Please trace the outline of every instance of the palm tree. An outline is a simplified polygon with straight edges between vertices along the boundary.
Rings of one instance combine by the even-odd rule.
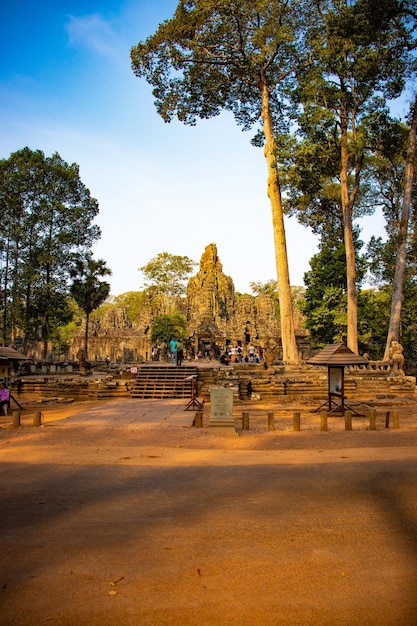
[[[104,302],[110,293],[110,284],[100,279],[111,274],[111,270],[106,267],[106,262],[102,259],[94,260],[90,254],[84,259],[78,259],[71,273],[71,277],[73,281],[70,290],[71,294],[81,309],[85,312],[86,316],[85,338],[84,343],[85,358],[87,361],[88,355],[88,334],[90,314]]]

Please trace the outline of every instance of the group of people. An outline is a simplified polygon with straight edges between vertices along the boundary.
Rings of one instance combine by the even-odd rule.
[[[176,365],[181,366],[184,356],[184,344],[180,341],[175,339],[171,339],[169,345],[170,345],[171,363],[172,365]]]
[[[247,350],[247,354],[244,355],[244,352],[241,344],[239,344],[231,348],[230,348],[223,353],[220,358],[220,363],[227,365],[231,362],[234,363],[259,363],[262,357],[256,353],[255,347],[251,344]]]
[[[240,343],[235,346],[231,348],[228,353],[231,362],[235,362],[237,363],[241,362],[252,363],[259,363],[259,357],[256,353],[255,348],[252,344],[250,344],[245,355],[241,344]]]
[[[262,359],[262,353],[261,348],[256,349],[251,343],[244,351],[241,343],[239,341],[236,346],[226,348],[222,355],[218,350],[218,357],[221,364],[238,363],[259,363]],[[170,339],[168,349],[168,357],[172,365],[181,365],[184,359],[185,348],[182,342],[174,338]],[[187,351],[187,361],[194,357],[197,361],[204,358],[208,358],[211,360],[212,356],[211,349],[204,352],[200,350],[192,357]],[[155,360],[154,353],[153,349],[152,356],[152,360]]]
[[[8,410],[10,403],[10,395],[9,390],[4,383],[0,383],[0,414],[2,415],[6,415],[8,414]]]

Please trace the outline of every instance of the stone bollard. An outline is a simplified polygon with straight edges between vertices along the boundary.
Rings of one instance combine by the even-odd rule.
[[[321,423],[320,430],[323,431],[328,431],[328,416],[327,412],[323,411],[320,412]]]
[[[273,430],[275,429],[274,422],[274,413],[272,412],[268,412],[268,430]]]
[[[353,413],[350,411],[346,411],[345,414],[345,430],[352,430],[352,417]]]
[[[18,428],[21,426],[20,419],[20,411],[18,410],[14,410],[12,411],[13,423],[13,428]]]
[[[42,422],[42,413],[38,411],[39,412],[35,412],[33,423],[34,426],[36,427],[40,427]]]
[[[392,427],[393,429],[397,429],[400,427],[399,422],[399,415],[398,410],[394,410],[393,413],[393,422]]]
[[[370,429],[371,430],[376,430],[376,413],[375,409],[370,409],[369,411]]]
[[[294,431],[299,432],[300,430],[300,412],[294,412],[293,415],[293,429]]]
[[[249,430],[249,413],[245,412],[242,412],[242,429],[245,430]]]
[[[385,415],[385,428],[389,428],[390,426],[390,411],[387,411]]]
[[[195,414],[193,425],[200,428],[203,427],[203,411],[197,411]]]

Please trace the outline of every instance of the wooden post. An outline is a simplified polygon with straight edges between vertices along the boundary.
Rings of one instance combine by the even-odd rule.
[[[323,411],[320,412],[321,423],[320,430],[323,431],[328,431],[328,417],[327,412]]]
[[[39,427],[41,426],[42,418],[42,413],[38,411],[39,412],[35,412],[33,423],[33,424],[35,427]]]
[[[370,429],[371,430],[376,430],[376,410],[374,409],[370,409],[369,411]]]
[[[242,412],[242,429],[245,430],[249,430],[249,413],[245,412]]]
[[[300,430],[300,412],[294,412],[293,415],[293,429],[294,431],[299,432]]]
[[[193,425],[196,427],[202,427],[203,425],[203,411],[197,411],[195,414]]]
[[[18,410],[14,410],[12,411],[13,423],[13,427],[15,428],[19,428],[21,424],[20,423],[20,411]]]
[[[392,427],[393,429],[397,429],[400,427],[399,422],[399,414],[398,410],[395,409],[393,412],[393,423]]]
[[[345,430],[352,430],[352,417],[353,413],[350,411],[346,411],[345,414]]]
[[[274,422],[274,413],[272,412],[268,412],[268,430],[273,430],[275,429]]]

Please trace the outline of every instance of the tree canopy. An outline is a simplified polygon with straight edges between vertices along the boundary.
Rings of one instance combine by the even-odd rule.
[[[170,340],[174,339],[186,342],[188,338],[186,331],[186,319],[179,311],[175,311],[171,314],[167,314],[156,317],[153,321],[151,329],[151,341],[157,344],[164,344],[168,345]]]
[[[55,325],[67,322],[68,308],[64,302],[68,293],[69,278],[75,259],[88,253],[91,246],[100,236],[100,228],[92,222],[99,212],[98,204],[81,180],[77,163],[69,165],[56,153],[47,158],[41,150],[33,151],[26,147],[0,161],[0,203],[2,214],[2,228],[0,234],[0,253],[1,263],[0,276],[4,342],[15,337],[17,328],[24,332],[25,338],[42,338],[46,344]],[[41,337],[37,331],[41,328]]]
[[[173,18],[162,23],[154,34],[131,50],[132,67],[137,76],[144,77],[152,85],[158,113],[168,122],[176,117],[184,123],[193,125],[197,120],[216,116],[223,110],[231,111],[237,123],[245,129],[255,126],[258,132],[257,141],[263,143],[268,175],[267,191],[271,205],[281,316],[281,331],[284,362],[298,362],[298,353],[296,347],[281,193],[276,158],[275,134],[287,127],[289,121],[284,112],[288,103],[288,91],[293,87],[294,71],[308,62],[303,27],[307,5],[303,0],[288,2],[272,0],[227,0],[180,0]]]
[[[186,291],[186,283],[196,264],[193,260],[186,256],[174,255],[167,252],[162,252],[152,259],[145,265],[138,269],[145,275],[145,288],[151,288],[157,292],[170,296],[177,296],[184,295]]]
[[[72,279],[71,294],[76,302],[86,315],[85,336],[84,344],[85,358],[87,358],[88,352],[88,339],[90,314],[102,304],[106,299],[110,292],[110,286],[103,278],[111,275],[111,271],[106,265],[105,261],[102,259],[95,260],[90,253],[86,258],[81,258],[77,260],[71,273]]]
[[[367,184],[367,161],[373,144],[369,119],[376,112],[384,112],[386,98],[395,98],[402,93],[410,64],[409,51],[412,36],[408,28],[409,14],[407,4],[393,0],[359,0],[355,2],[327,0],[320,4],[320,29],[307,25],[313,61],[298,74],[297,88],[293,93],[301,104],[297,130],[302,139],[296,146],[294,170],[290,194],[301,210],[300,220],[306,224],[310,218],[316,223],[321,211],[322,220],[328,210],[340,215],[346,259],[347,322],[348,326],[347,343],[354,352],[358,352],[357,325],[357,282],[353,228],[355,219],[361,212],[373,210],[366,202]]]

